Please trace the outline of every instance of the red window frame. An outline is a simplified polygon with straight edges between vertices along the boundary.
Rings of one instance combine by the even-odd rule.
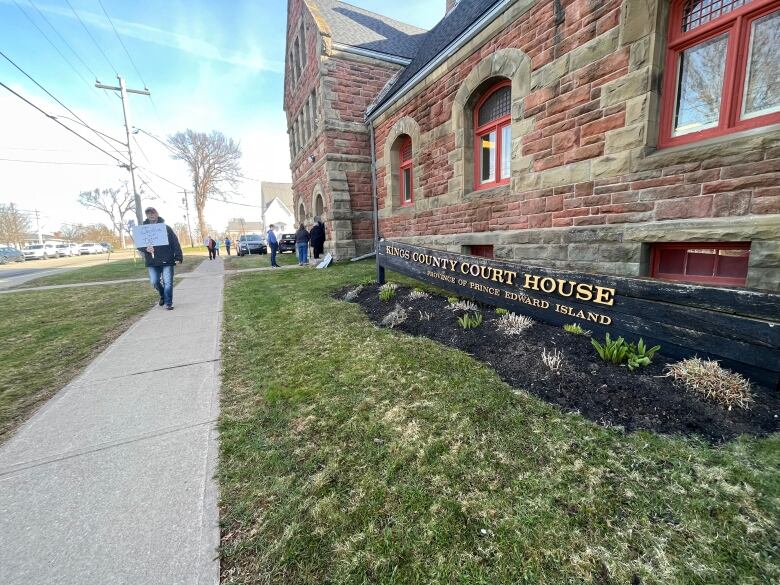
[[[683,272],[679,273],[662,273],[660,270],[661,252],[671,250],[690,250],[705,249],[728,250],[747,250],[749,260],[750,242],[713,243],[709,242],[688,242],[684,243],[653,244],[651,256],[651,276],[658,279],[676,281],[709,284],[716,284],[734,286],[745,286],[747,278],[747,268],[745,275],[740,277],[713,276],[686,274],[688,259],[687,253],[684,261]],[[719,254],[716,258],[715,273],[721,258]]]
[[[659,138],[659,148],[678,145],[780,122],[780,111],[740,120],[749,54],[751,26],[753,21],[780,9],[780,3],[776,0],[750,0],[744,5],[686,32],[682,30],[684,6],[687,0],[678,0],[672,4],[669,16],[669,26],[662,92],[661,131]],[[679,78],[679,65],[682,52],[724,33],[728,34],[725,67],[718,126],[673,137],[673,127]]]
[[[401,139],[399,146],[399,197],[401,206],[408,206],[414,204],[414,182],[413,159],[412,142],[411,137],[406,136]],[[406,199],[406,170],[408,170],[409,180],[408,184],[409,190],[409,200]],[[408,153],[408,158],[404,158],[404,153]]]
[[[489,98],[500,89],[511,85],[511,80],[504,80],[491,87],[479,100],[476,104],[473,111],[474,125],[474,184],[476,190],[487,189],[502,185],[508,184],[510,176],[501,177],[501,154],[504,146],[502,142],[502,129],[511,124],[511,113],[482,125],[478,125],[480,109]],[[492,131],[496,131],[496,150],[495,159],[496,163],[495,180],[486,182],[481,181],[480,165],[481,157],[481,136]],[[507,147],[512,149],[511,144]]]

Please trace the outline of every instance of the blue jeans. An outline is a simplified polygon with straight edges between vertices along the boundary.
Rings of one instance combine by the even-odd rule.
[[[155,288],[166,305],[172,305],[174,270],[174,266],[149,266],[148,271],[151,284]]]
[[[304,264],[308,263],[308,243],[298,243],[297,245],[299,263]]]
[[[276,255],[278,251],[278,243],[276,244],[271,243],[270,245],[269,243],[271,250],[271,257],[270,262],[272,267],[278,266],[277,262],[276,261]]]

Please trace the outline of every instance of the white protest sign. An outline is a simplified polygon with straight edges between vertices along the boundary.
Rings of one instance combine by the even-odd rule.
[[[165,246],[169,244],[168,239],[167,232],[165,224],[159,223],[153,224],[146,224],[133,227],[133,239],[136,248],[145,248],[149,246]]]
[[[323,258],[323,260],[315,267],[319,269],[326,268],[332,263],[333,259],[332,255],[333,254],[329,253]]]

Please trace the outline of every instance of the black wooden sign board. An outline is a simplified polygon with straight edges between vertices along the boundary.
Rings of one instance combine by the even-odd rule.
[[[377,260],[380,284],[384,282],[384,268],[389,269],[452,292],[459,296],[506,309],[556,326],[576,322],[600,337],[608,331],[613,338],[620,335],[632,342],[642,337],[649,345],[662,344],[661,353],[672,358],[699,356],[719,360],[723,366],[740,372],[761,383],[780,387],[780,295],[752,290],[673,283],[651,279],[588,274],[462,255],[385,240],[379,242]]]

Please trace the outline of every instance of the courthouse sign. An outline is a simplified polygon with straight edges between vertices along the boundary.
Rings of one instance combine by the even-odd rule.
[[[380,280],[384,281],[384,269],[388,268],[455,293],[490,305],[502,307],[554,325],[577,323],[599,335],[607,332],[633,340],[643,337],[648,344],[662,344],[662,354],[672,357],[702,356],[720,360],[725,366],[742,372],[765,383],[777,384],[780,379],[780,295],[749,290],[674,283],[650,279],[587,274],[462,255],[390,241],[380,241],[377,256]]]

